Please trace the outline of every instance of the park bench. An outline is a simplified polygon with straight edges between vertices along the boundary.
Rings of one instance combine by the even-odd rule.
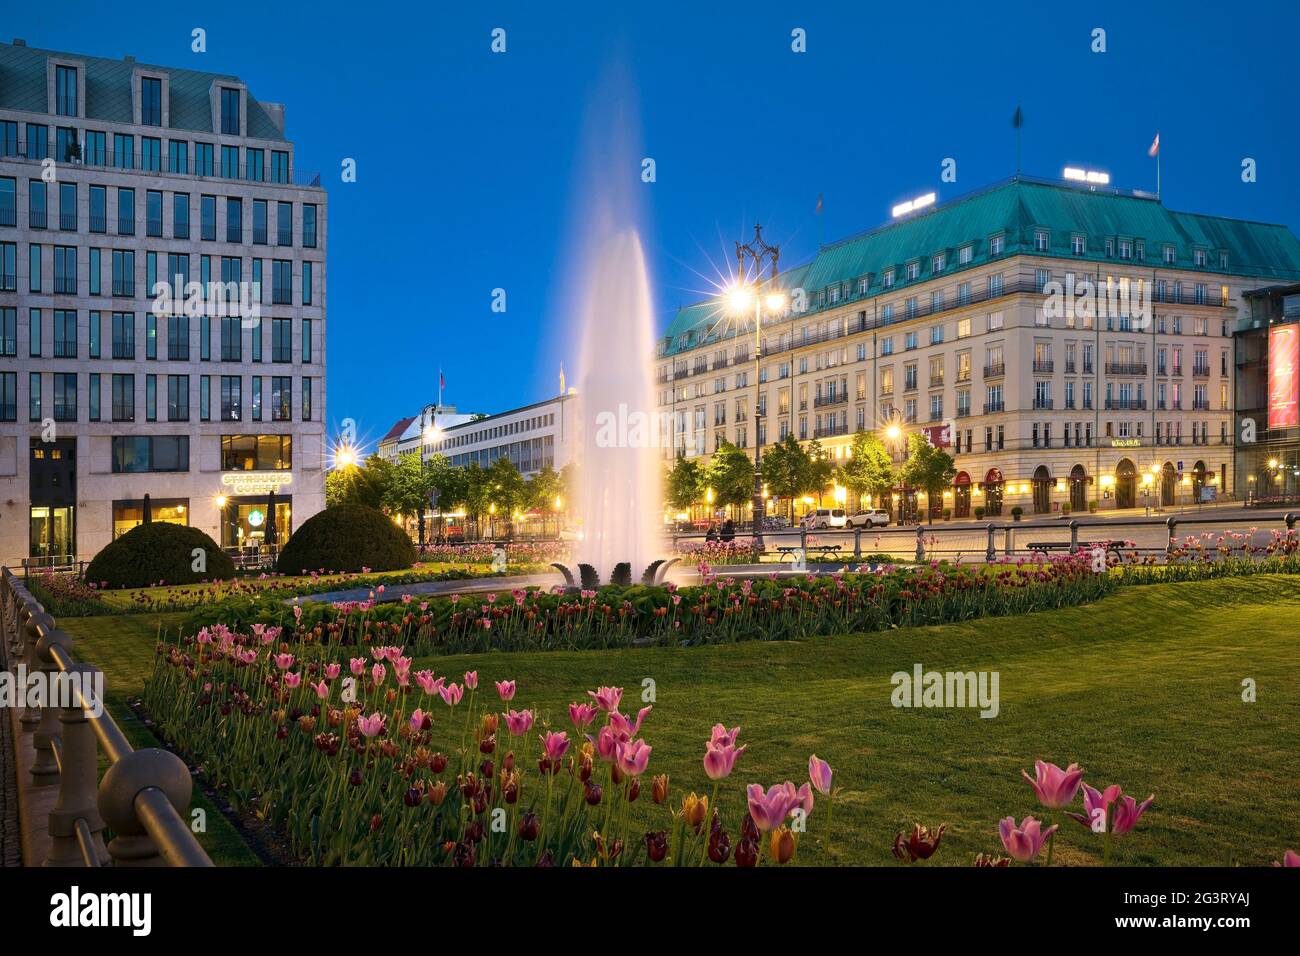
[[[792,546],[780,546],[776,549],[782,556],[781,560],[784,561],[785,557],[789,557],[793,560],[794,552],[803,550],[806,556],[810,556],[815,553],[820,555],[823,559],[829,556],[838,556],[841,551],[841,545],[812,545],[802,549],[798,545]]]
[[[1074,547],[1067,541],[1056,541],[1052,542],[1029,542],[1026,547],[1031,552],[1045,555],[1049,552],[1060,551],[1070,552]],[[1100,547],[1118,556],[1120,552],[1120,542],[1112,541],[1082,542],[1078,543],[1078,549],[1082,551],[1091,551],[1096,548]]]

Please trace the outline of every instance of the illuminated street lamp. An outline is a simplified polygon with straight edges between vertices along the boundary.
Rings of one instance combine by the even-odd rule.
[[[785,309],[785,297],[776,290],[764,296],[759,291],[765,259],[770,262],[769,280],[774,288],[778,270],[780,247],[767,243],[762,236],[762,226],[756,223],[754,237],[750,243],[735,243],[738,266],[736,282],[727,293],[727,299],[733,315],[746,315],[752,306],[754,319],[755,400],[754,404],[755,442],[754,484],[752,499],[752,537],[754,546],[761,552],[763,546],[762,529],[766,513],[762,476],[761,408],[759,403],[762,353],[761,324],[764,304],[771,315],[780,315]],[[750,259],[752,266],[752,286],[746,283],[746,256]]]

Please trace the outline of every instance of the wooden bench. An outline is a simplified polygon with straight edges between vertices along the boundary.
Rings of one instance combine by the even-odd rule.
[[[789,557],[793,560],[794,552],[803,550],[806,557],[815,553],[819,554],[822,558],[832,555],[838,556],[841,551],[841,545],[812,545],[802,549],[796,545],[794,546],[778,546],[776,550],[782,555],[781,560]]]
[[[1026,545],[1027,549],[1032,553],[1046,554],[1053,551],[1071,551],[1073,547],[1068,541],[1059,541],[1055,542],[1031,542]],[[1095,542],[1078,542],[1078,551],[1091,551],[1096,548],[1100,547],[1110,553],[1120,555],[1121,544],[1114,541],[1099,541]]]

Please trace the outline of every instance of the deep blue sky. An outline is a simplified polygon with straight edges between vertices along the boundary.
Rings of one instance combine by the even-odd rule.
[[[611,66],[624,70],[635,87],[643,151],[657,162],[657,183],[642,186],[648,256],[661,323],[708,285],[700,276],[730,264],[732,243],[759,217],[789,266],[810,258],[818,242],[817,196],[826,197],[820,231],[826,242],[877,225],[895,202],[936,188],[942,200],[1012,174],[1016,158],[1010,115],[1024,104],[1023,169],[1054,178],[1067,163],[1106,169],[1119,187],[1155,189],[1155,167],[1145,153],[1157,127],[1163,136],[1163,198],[1169,207],[1284,223],[1300,232],[1300,113],[1293,53],[1300,17],[1292,0],[1239,4],[1180,2],[822,4],[750,2],[738,5],[673,2],[458,4],[447,10],[405,4],[225,2],[191,14],[165,3],[138,8],[71,0],[57,5],[13,4],[5,12],[6,34],[35,46],[237,74],[261,100],[285,103],[300,170],[322,170],[329,193],[328,408],[331,426],[350,416],[370,441],[436,395],[438,367],[448,380],[445,399],[465,410],[496,411],[554,395],[561,360],[573,381],[577,356],[560,309],[572,217],[581,199],[576,173],[583,114]],[[1242,184],[1239,166],[1246,155],[1258,160],[1259,182]],[[358,183],[339,182],[341,157],[357,158]],[[208,53],[190,53],[190,29],[207,29]],[[958,160],[958,183],[938,182],[943,158]],[[507,29],[507,54],[490,53],[490,30]],[[808,53],[791,53],[790,30],[807,30]],[[1107,30],[1107,53],[1090,52],[1092,28]],[[507,289],[508,312],[489,311],[495,287]]]

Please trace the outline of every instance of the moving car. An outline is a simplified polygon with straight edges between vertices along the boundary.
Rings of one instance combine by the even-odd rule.
[[[841,509],[833,509],[819,508],[808,513],[800,520],[800,526],[809,530],[840,528],[844,528],[847,520],[845,511]]]
[[[847,518],[847,527],[852,528],[867,528],[888,526],[891,520],[889,512],[882,509],[869,509],[857,513]]]

